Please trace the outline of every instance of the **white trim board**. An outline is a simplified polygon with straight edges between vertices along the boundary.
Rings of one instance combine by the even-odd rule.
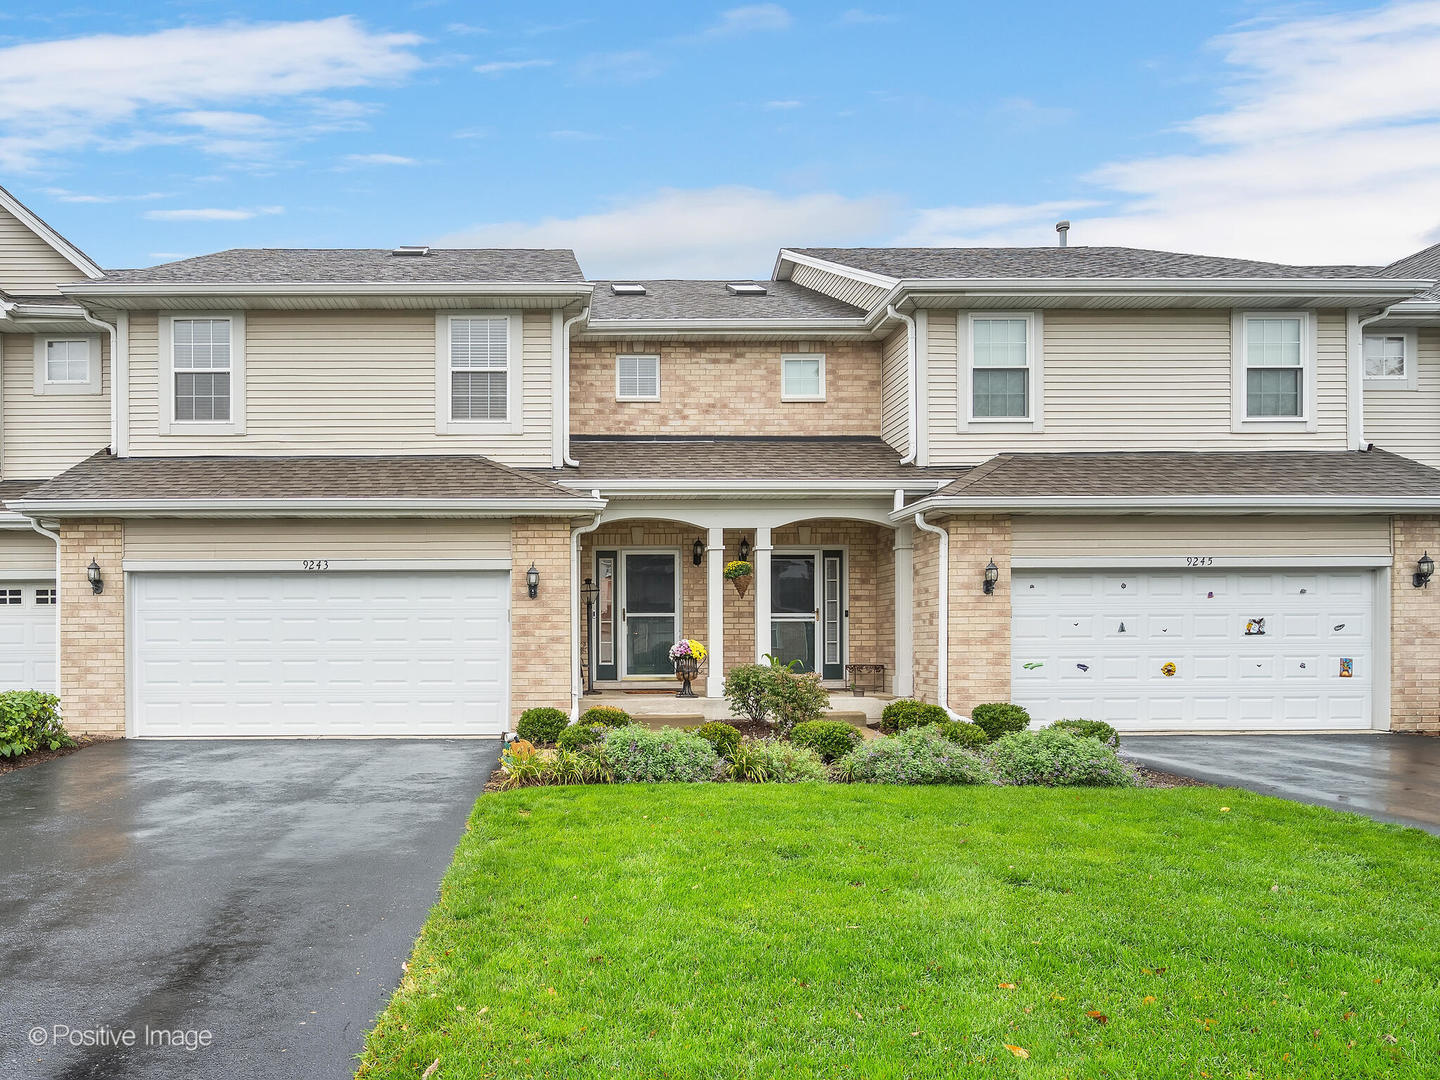
[[[1303,567],[1370,568],[1390,567],[1394,562],[1391,556],[1316,555],[1270,556],[1220,555],[1210,556],[1157,555],[1153,556],[1013,556],[1010,563],[1012,570],[1045,569],[1166,569],[1188,570]],[[1210,562],[1200,565],[1186,561],[1198,557],[1209,558]]]
[[[0,187],[0,204],[49,246],[88,277],[94,280],[103,277],[103,270],[81,251],[25,206],[1,185]]]
[[[433,571],[437,572],[508,571],[512,569],[512,560],[507,558],[451,559],[402,559],[326,558],[317,550],[317,560],[287,559],[127,559],[122,562],[123,572],[204,572],[227,573],[262,572],[326,573],[399,571],[416,572]],[[303,564],[322,560],[326,565],[324,570],[310,569]]]

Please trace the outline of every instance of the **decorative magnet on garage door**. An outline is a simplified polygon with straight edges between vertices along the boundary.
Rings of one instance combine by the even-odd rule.
[[[1126,582],[1122,582],[1120,588],[1121,586],[1122,590],[1127,588],[1127,584]]]
[[[1341,657],[1339,662],[1340,664],[1339,677],[1344,678],[1349,678],[1353,677],[1353,659]]]
[[[1265,618],[1253,618],[1247,621],[1244,632],[1245,636],[1263,636],[1266,632],[1264,628]]]
[[[1162,675],[1166,677],[1173,677],[1177,671],[1177,665],[1173,662],[1166,662],[1161,668]]]
[[[1299,589],[1299,595],[1303,595],[1307,594],[1308,590],[1303,587]]]
[[[1118,633],[1124,634],[1126,631],[1125,623],[1121,622],[1118,628]]]
[[[1303,661],[1299,663],[1299,667],[1302,671],[1307,668],[1307,663]]]
[[[1213,591],[1207,591],[1207,599],[1213,599],[1215,595]]]
[[[1024,663],[1022,666],[1025,670],[1034,670],[1044,666],[1043,662],[1037,662],[1033,661]]]
[[[1088,672],[1089,668],[1089,665],[1084,663],[1077,663],[1076,666],[1080,671],[1084,672]]]
[[[1334,625],[1333,629],[1336,633],[1344,629],[1346,624],[1342,623]]]

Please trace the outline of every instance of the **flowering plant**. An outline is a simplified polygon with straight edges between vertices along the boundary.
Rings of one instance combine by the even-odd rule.
[[[671,647],[669,651],[669,658],[673,661],[686,658],[693,658],[697,663],[703,662],[707,654],[707,649],[699,641],[691,639],[682,639]]]
[[[751,575],[753,571],[753,565],[749,561],[735,560],[726,564],[723,570],[723,575],[726,579],[731,580]]]

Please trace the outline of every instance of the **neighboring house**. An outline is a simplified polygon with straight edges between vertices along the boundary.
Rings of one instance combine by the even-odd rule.
[[[1440,388],[1425,296],[1440,275],[1436,248],[1389,266],[1299,267],[1123,248],[782,250],[770,281],[587,281],[569,250],[239,250],[105,274],[7,196],[0,243],[4,369],[0,445],[0,586],[22,581],[22,601],[54,587],[55,546],[29,524],[59,536],[59,685],[72,729],[129,736],[499,734],[528,705],[579,708],[582,652],[598,685],[618,690],[674,686],[666,651],[678,636],[699,637],[712,651],[704,692],[719,695],[724,670],[774,652],[844,687],[849,664],[884,665],[884,691],[934,700],[962,714],[981,701],[1017,699],[1042,720],[1094,716],[1128,730],[1440,729],[1440,681],[1419,662],[1436,631],[1440,593],[1411,583],[1422,552],[1440,553]],[[2,680],[53,686],[52,606],[32,609]],[[724,563],[747,556],[756,570],[744,596],[723,578]],[[597,589],[589,627],[581,582]]]

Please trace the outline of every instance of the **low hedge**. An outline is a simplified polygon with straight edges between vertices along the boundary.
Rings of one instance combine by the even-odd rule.
[[[741,740],[740,732],[733,726],[723,722],[716,721],[706,723],[694,729],[695,734],[709,742],[720,757],[730,759]]]
[[[578,724],[600,725],[609,728],[623,727],[634,723],[633,717],[625,710],[612,706],[594,706],[581,713],[578,719]]]
[[[1051,725],[1052,729],[1069,731],[1078,736],[1098,739],[1112,748],[1118,748],[1119,742],[1118,733],[1114,727],[1105,722],[1081,719],[1064,719]]]
[[[551,707],[537,707],[524,710],[521,715],[517,724],[516,733],[519,738],[535,744],[553,744],[568,725],[568,716],[563,710]]]
[[[556,740],[557,747],[566,750],[575,750],[592,745],[602,740],[609,729],[601,724],[582,722],[565,727],[559,734]]]
[[[650,730],[637,725],[608,730],[599,757],[616,782],[698,782],[716,780],[720,768],[720,760],[710,742],[695,733],[673,728]]]
[[[948,740],[933,726],[904,730],[892,736],[867,742],[839,761],[834,768],[835,778],[847,781],[907,785],[938,784],[980,784],[992,781],[992,770],[979,755]]]
[[[946,739],[962,747],[974,749],[985,745],[990,741],[984,730],[974,723],[948,720],[935,726],[936,730]]]
[[[39,750],[56,750],[75,744],[61,722],[58,698],[53,694],[36,691],[11,691],[0,693],[0,757],[16,757]]]
[[[831,720],[813,720],[797,724],[790,734],[790,739],[793,744],[814,750],[824,762],[830,763],[846,755],[863,742],[863,736],[859,730],[847,722]]]
[[[1007,783],[1017,785],[1127,787],[1138,785],[1134,772],[1119,757],[1116,751],[1097,739],[1080,736],[1052,727],[1036,731],[1013,732],[1002,737],[989,748],[990,760],[1000,778]]]
[[[971,711],[971,721],[985,731],[988,738],[993,741],[1009,733],[1027,730],[1031,719],[1027,710],[1018,705],[1007,703],[989,703],[975,706]]]
[[[902,698],[888,703],[882,711],[880,729],[883,734],[894,734],[900,731],[948,721],[950,717],[943,708],[938,705],[922,702],[914,699]]]

